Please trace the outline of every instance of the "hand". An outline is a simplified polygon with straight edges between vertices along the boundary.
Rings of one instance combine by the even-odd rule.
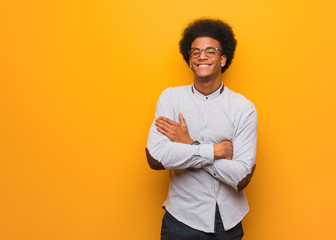
[[[214,158],[215,160],[223,158],[225,159],[232,160],[233,156],[233,146],[231,142],[232,141],[226,140],[223,141],[217,144],[214,144]]]
[[[192,144],[190,143],[195,142],[191,138],[189,134],[187,126],[183,117],[181,113],[179,113],[180,124],[171,120],[168,118],[160,116],[155,121],[155,127],[156,125],[158,131],[167,137],[173,142],[183,143],[188,144]]]

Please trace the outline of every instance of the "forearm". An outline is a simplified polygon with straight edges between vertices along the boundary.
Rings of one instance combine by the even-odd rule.
[[[208,144],[194,145],[172,142],[163,135],[156,130],[154,125],[152,125],[149,135],[147,145],[146,151],[147,159],[149,164],[152,168],[157,170],[166,169],[177,169],[196,168],[200,168],[213,163],[214,159],[214,149],[212,144]]]
[[[233,139],[233,156],[232,160],[221,159],[217,160],[211,165],[203,167],[203,169],[219,180],[229,185],[235,189],[241,191],[247,186],[250,181],[252,176],[255,169],[256,163],[255,159],[256,155],[257,129],[257,115],[254,108],[249,112],[247,113],[247,117],[241,123],[238,127],[235,135]]]
[[[246,163],[238,161],[232,160],[221,159],[216,161],[211,165],[205,166],[204,165],[203,169],[210,174],[215,178],[224,183],[239,191],[243,190],[249,183],[251,179],[254,172],[256,166],[255,161],[251,161],[251,163],[247,165]]]

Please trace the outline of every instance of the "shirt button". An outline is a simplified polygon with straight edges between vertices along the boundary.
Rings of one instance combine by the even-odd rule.
[[[208,97],[205,98],[208,99]]]
[[[204,127],[206,130],[206,125]]]
[[[215,172],[213,175],[216,176]]]

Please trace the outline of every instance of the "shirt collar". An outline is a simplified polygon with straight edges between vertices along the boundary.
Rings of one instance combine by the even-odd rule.
[[[221,83],[220,87],[213,92],[209,94],[206,96],[199,91],[195,88],[194,84],[191,85],[191,90],[193,94],[206,100],[208,99],[212,99],[218,96],[223,93],[224,89],[224,85],[221,81]]]

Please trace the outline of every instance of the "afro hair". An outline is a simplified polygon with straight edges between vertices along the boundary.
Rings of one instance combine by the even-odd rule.
[[[237,43],[232,30],[230,26],[226,23],[221,20],[217,19],[213,19],[201,18],[202,19],[197,19],[189,24],[182,33],[182,37],[179,43],[180,52],[188,65],[189,65],[189,56],[188,52],[191,48],[191,44],[196,38],[203,37],[210,37],[218,41],[221,46],[223,51],[223,55],[227,57],[226,64],[221,70],[222,73],[229,67],[232,61]]]

